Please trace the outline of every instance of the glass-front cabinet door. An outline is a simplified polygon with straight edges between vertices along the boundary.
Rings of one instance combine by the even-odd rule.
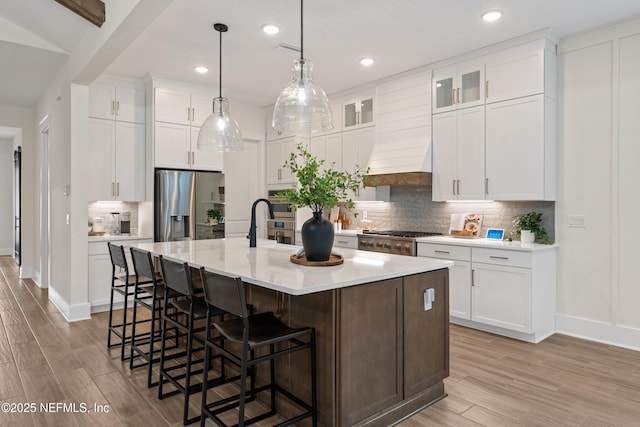
[[[459,78],[456,99],[457,108],[464,108],[483,104],[485,100],[484,90],[485,86],[484,71],[484,64],[468,64],[470,65],[460,69],[458,74]]]
[[[355,95],[353,98],[350,98],[343,103],[343,125],[345,130],[365,126],[372,125],[374,122],[374,93],[372,91]]]
[[[434,78],[434,86],[433,90],[434,98],[433,102],[434,108],[434,112],[443,112],[454,108],[454,76],[449,76],[437,79],[439,78]]]
[[[434,73],[432,93],[433,113],[439,113],[457,109],[480,105],[484,103],[484,64],[475,64],[460,64],[453,68],[437,70]]]

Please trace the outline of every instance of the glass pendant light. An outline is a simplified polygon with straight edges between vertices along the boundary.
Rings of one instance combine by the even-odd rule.
[[[213,113],[209,115],[202,125],[199,132],[197,142],[197,148],[200,150],[225,151],[238,151],[242,150],[243,139],[238,124],[229,114],[229,102],[227,98],[222,97],[222,33],[228,31],[227,25],[219,23],[215,23],[213,28],[220,33],[220,62],[219,85],[219,97],[213,98]]]
[[[275,104],[272,122],[273,129],[278,132],[290,131],[299,134],[309,134],[313,132],[326,131],[333,129],[331,106],[323,89],[312,81],[313,64],[308,60],[304,58],[303,49],[303,0],[300,0],[301,24],[301,35],[300,58],[294,61],[292,73],[292,80],[281,92]]]

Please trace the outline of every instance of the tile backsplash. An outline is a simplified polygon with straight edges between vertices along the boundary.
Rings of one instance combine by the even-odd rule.
[[[505,237],[510,234],[514,215],[535,211],[543,213],[543,223],[552,241],[555,241],[555,202],[537,201],[474,202],[433,202],[431,188],[427,187],[403,186],[395,186],[391,188],[390,202],[357,202],[355,206],[351,211],[341,208],[352,220],[352,228],[357,227],[358,220],[362,218],[362,212],[366,211],[369,219],[373,221],[376,228],[385,229],[432,231],[448,234],[450,222],[450,215],[456,213],[474,213],[483,215],[482,237],[487,228],[505,228]],[[354,220],[353,212],[358,212],[358,218]]]
[[[131,212],[131,234],[136,234],[138,229],[138,202],[121,202],[101,201],[99,202],[90,202],[88,205],[88,215],[89,219],[93,219],[97,217],[103,218],[105,232],[110,232],[112,228],[111,219],[111,212]]]

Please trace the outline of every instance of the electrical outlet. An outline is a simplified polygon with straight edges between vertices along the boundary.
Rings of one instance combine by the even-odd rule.
[[[586,228],[586,219],[585,215],[568,215],[567,217],[568,223],[568,227],[571,228]]]

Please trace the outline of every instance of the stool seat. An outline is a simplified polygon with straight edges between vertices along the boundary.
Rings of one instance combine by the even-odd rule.
[[[196,297],[192,297],[193,303],[193,320],[198,320],[206,318],[207,312],[207,305],[203,297]],[[191,301],[187,299],[172,301],[169,304],[174,307],[180,312],[184,314],[189,314],[191,307]],[[218,314],[225,314],[221,310]]]
[[[265,312],[248,317],[249,323],[249,330],[248,343],[250,349],[254,349],[302,336],[310,333],[311,328],[292,328],[285,325],[274,316],[272,312]],[[245,324],[241,318],[231,320],[220,323],[214,323],[214,326],[222,336],[231,341],[241,343],[243,342],[243,332],[245,328]]]

